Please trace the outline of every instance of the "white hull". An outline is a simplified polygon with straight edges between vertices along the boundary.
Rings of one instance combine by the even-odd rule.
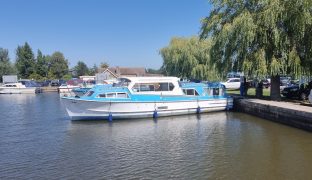
[[[0,87],[0,94],[35,94],[37,92],[37,88],[34,87],[34,88],[29,87],[25,88],[17,88],[11,87],[13,88],[7,87]]]
[[[79,88],[81,86],[73,86],[67,85],[65,86],[60,86],[58,89],[58,90],[60,97],[64,97],[75,96],[75,94],[72,90],[75,88]]]
[[[179,115],[191,114],[209,112],[226,110],[228,108],[233,106],[233,102],[232,97],[228,99],[214,99],[198,101],[191,101],[169,102],[114,102],[92,101],[83,101],[71,99],[62,99],[63,103],[65,103],[66,109],[68,113],[72,120],[91,119],[108,119],[111,113],[112,119],[122,119],[139,118],[154,117],[156,112],[157,117]]]

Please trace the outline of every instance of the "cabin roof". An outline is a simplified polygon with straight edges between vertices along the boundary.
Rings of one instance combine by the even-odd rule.
[[[166,82],[164,81],[168,82],[172,82],[179,81],[179,78],[175,77],[129,77],[125,76],[120,78],[124,78],[128,79],[133,82]]]

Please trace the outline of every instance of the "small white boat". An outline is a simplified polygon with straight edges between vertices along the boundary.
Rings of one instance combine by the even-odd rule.
[[[62,101],[66,108],[68,114],[72,120],[99,119],[106,119],[110,120],[115,119],[144,118],[149,117],[168,116],[220,111],[233,108],[233,98],[226,95],[224,86],[219,83],[190,83],[180,82],[178,78],[174,77],[126,77],[124,78],[120,78],[118,83],[103,85],[96,85],[85,94],[82,96],[62,97]]]
[[[35,87],[27,87],[21,83],[19,82],[17,83],[8,83],[1,86],[0,87],[0,94],[34,94],[39,92],[40,91],[39,88]]]

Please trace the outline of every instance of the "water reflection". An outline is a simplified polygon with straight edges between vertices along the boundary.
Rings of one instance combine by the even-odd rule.
[[[57,94],[42,94],[34,96],[0,96],[1,117],[0,132],[0,154],[0,179],[45,179],[49,178],[62,179],[309,179],[312,175],[309,164],[312,160],[312,134],[251,116],[239,113],[228,112],[210,113],[198,115],[178,116],[157,119],[117,120],[110,123],[106,121],[70,121],[60,102]]]

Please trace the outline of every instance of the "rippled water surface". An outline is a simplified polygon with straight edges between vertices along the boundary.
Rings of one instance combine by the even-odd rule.
[[[312,133],[307,132],[243,114],[230,112],[209,113],[200,115],[180,116],[159,119],[155,121],[151,119],[127,120],[120,120],[109,123],[105,121],[85,121],[73,122],[69,120],[57,94],[53,93],[47,93],[36,95],[0,95],[0,179],[312,179]]]

